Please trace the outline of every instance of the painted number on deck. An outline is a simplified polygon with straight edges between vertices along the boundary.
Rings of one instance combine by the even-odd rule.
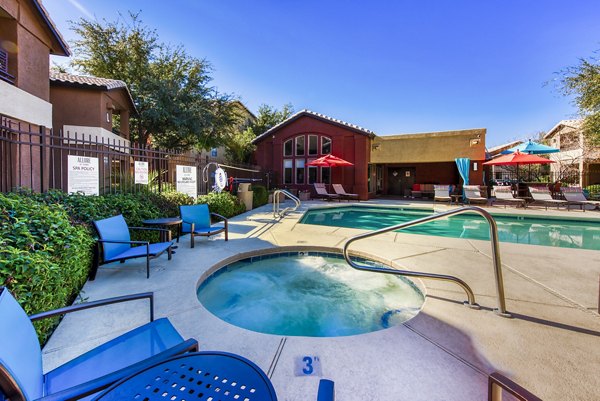
[[[321,362],[319,356],[300,356],[295,358],[295,376],[322,376]]]

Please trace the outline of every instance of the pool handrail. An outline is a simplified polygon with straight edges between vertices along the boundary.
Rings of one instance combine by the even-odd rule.
[[[380,268],[356,264],[351,258],[349,254],[349,248],[350,244],[356,241],[368,238],[388,232],[401,230],[409,227],[423,224],[431,221],[469,212],[474,212],[483,216],[489,224],[490,230],[490,237],[498,303],[498,307],[494,312],[503,317],[511,317],[510,313],[506,312],[504,289],[497,226],[496,222],[489,212],[479,207],[473,206],[468,206],[461,208],[435,214],[407,222],[398,224],[362,234],[352,237],[345,242],[343,249],[343,254],[346,261],[350,266],[356,269],[375,272],[433,279],[438,280],[454,282],[463,288],[468,297],[467,305],[474,309],[480,307],[475,303],[475,299],[472,289],[462,280],[453,276],[403,270]]]
[[[286,214],[290,212],[295,211],[300,207],[301,203],[300,199],[286,190],[282,189],[276,189],[273,194],[273,217],[275,218],[280,217],[278,218],[283,218]],[[283,194],[285,197],[289,198],[295,202],[295,206],[291,207],[287,207],[282,210],[279,210],[280,204],[279,198],[279,194]]]

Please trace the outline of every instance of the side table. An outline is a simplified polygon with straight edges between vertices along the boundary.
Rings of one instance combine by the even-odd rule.
[[[168,218],[148,219],[142,221],[143,224],[149,226],[155,226],[159,228],[169,228],[169,226],[177,226],[177,230],[176,241],[179,242],[179,238],[181,234],[182,219],[178,217]],[[168,238],[164,238],[167,233],[160,233],[160,242],[166,242],[171,240],[170,230],[168,233]]]
[[[450,204],[457,204],[462,203],[462,195],[460,194],[451,194],[450,197],[451,197],[451,201]]]
[[[169,400],[238,400],[277,401],[275,391],[268,377],[257,365],[245,358],[231,353],[212,351],[194,352],[171,358],[143,370],[114,384],[96,397],[93,401],[108,400],[145,400],[149,401],[158,400],[162,401]]]

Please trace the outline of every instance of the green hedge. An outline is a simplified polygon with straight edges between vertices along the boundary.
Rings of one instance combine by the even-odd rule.
[[[268,192],[266,188],[266,187],[259,185],[252,185],[253,197],[253,208],[256,208],[264,205],[268,203]]]
[[[101,196],[87,196],[52,190],[42,194],[25,191],[8,194],[0,194],[0,285],[6,286],[29,314],[62,307],[71,304],[86,281],[92,261],[92,251],[95,241],[91,222],[122,213],[130,226],[142,226],[142,220],[161,217],[171,217],[179,215],[179,205],[194,204],[194,200],[186,195],[174,192],[161,194],[149,193],[109,194]],[[225,191],[219,194],[213,193],[198,198],[197,203],[207,203],[211,211],[227,217],[232,217],[245,211],[245,206],[235,197]],[[35,324],[40,340],[44,344],[57,323],[57,319],[47,319]],[[158,240],[156,232],[133,232],[133,240]]]
[[[15,194],[0,194],[0,285],[6,286],[20,303],[28,314],[35,313],[64,306],[71,303],[86,280],[91,263],[93,239],[88,230],[83,227],[71,225],[68,215],[62,207],[48,206],[33,199]],[[35,323],[41,343],[44,343],[56,324],[57,319],[46,319]]]
[[[197,204],[208,204],[210,211],[221,215],[227,218],[229,218],[245,212],[245,206],[239,199],[228,192],[224,192],[218,193],[212,192],[208,194],[198,197]]]

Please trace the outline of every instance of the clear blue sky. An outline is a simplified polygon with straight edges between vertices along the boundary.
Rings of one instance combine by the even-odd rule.
[[[74,36],[67,21],[82,17],[115,20],[119,12],[140,11],[145,24],[157,30],[161,41],[185,46],[190,55],[208,60],[213,66],[213,84],[219,91],[236,95],[254,112],[262,104],[280,107],[285,103],[292,103],[296,111],[306,108],[368,128],[380,135],[487,127],[487,147],[511,140],[527,138],[542,130],[550,130],[559,120],[576,117],[576,110],[569,99],[560,95],[552,83],[555,73],[600,49],[600,1],[594,0],[495,0],[398,0],[381,1],[201,0],[140,1],[126,0],[43,0],[44,4],[66,40],[71,43]]]

